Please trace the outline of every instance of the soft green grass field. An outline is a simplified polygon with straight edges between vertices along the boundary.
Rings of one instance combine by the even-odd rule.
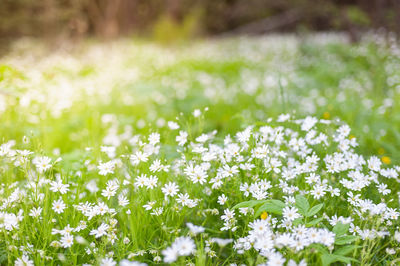
[[[87,42],[69,51],[61,50],[49,52],[45,45],[31,41],[18,41],[11,52],[0,61],[0,120],[1,146],[0,177],[2,186],[0,192],[0,260],[2,264],[69,265],[81,264],[130,265],[136,261],[149,264],[164,263],[207,265],[247,264],[294,265],[303,259],[310,265],[337,263],[395,265],[400,253],[399,204],[400,120],[400,48],[396,39],[368,34],[359,44],[349,44],[344,36],[331,33],[305,37],[286,35],[201,41],[170,47],[164,47],[142,41],[122,40],[109,43]],[[179,192],[170,194],[161,189],[171,182],[179,187]],[[244,183],[254,184],[249,196],[245,194]],[[329,155],[335,155],[334,170],[330,171]],[[60,199],[66,205],[59,212],[54,206]],[[202,226],[201,232],[188,228],[187,223]],[[157,177],[157,180],[141,179],[142,175]],[[313,229],[319,240],[309,240]],[[250,228],[253,221],[265,229]],[[321,176],[312,182],[307,179],[314,174]],[[182,203],[185,192],[192,201]],[[280,114],[290,114],[286,122]],[[284,232],[289,240],[281,243]],[[236,212],[232,218],[228,212]]]

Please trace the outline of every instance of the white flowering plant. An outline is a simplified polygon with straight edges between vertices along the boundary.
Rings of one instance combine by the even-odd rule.
[[[301,40],[291,35],[201,42],[177,50],[125,40],[107,44],[90,44],[82,55],[67,55],[60,51],[47,56],[24,54],[24,46],[33,47],[22,40],[4,60],[6,66],[0,66],[0,107],[2,136],[0,146],[0,264],[21,265],[266,265],[395,265],[399,263],[400,245],[399,157],[400,103],[400,50],[395,38],[368,34],[360,44],[351,44],[341,35],[320,34]],[[383,83],[387,87],[383,95],[380,87]]]

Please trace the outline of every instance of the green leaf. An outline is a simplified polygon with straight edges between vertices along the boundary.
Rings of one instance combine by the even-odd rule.
[[[303,223],[301,222],[303,222],[301,218],[298,218],[292,221],[293,226],[297,226],[298,225]]]
[[[7,252],[6,244],[2,243],[0,245],[0,264],[5,265],[8,257]]]
[[[286,206],[285,203],[279,200],[271,199],[270,201],[275,205],[283,209]]]
[[[321,204],[319,204],[313,207],[307,212],[306,217],[310,217],[314,215],[320,211],[323,206],[322,202]]]
[[[282,201],[278,200],[268,200],[262,205],[261,205],[255,213],[254,216],[256,217],[260,215],[263,211],[266,211],[268,213],[272,213],[280,215],[282,215],[282,211],[285,206],[285,205]]]
[[[345,246],[344,246],[338,249],[334,252],[334,254],[339,255],[345,256],[346,255],[350,253],[356,249],[360,247],[361,246],[355,245],[347,245]]]
[[[338,237],[345,234],[347,231],[348,233],[349,225],[350,224],[344,224],[340,222],[338,223],[334,226],[332,231],[336,234],[336,237]]]
[[[336,261],[345,262],[343,263],[350,264],[352,260],[354,262],[358,262],[357,260],[353,258],[340,255],[334,255],[336,259]]]
[[[266,201],[256,200],[251,200],[249,201],[245,201],[237,204],[232,208],[234,209],[248,207],[253,207]]]
[[[301,195],[297,195],[296,198],[296,206],[298,209],[300,214],[305,215],[306,215],[307,211],[309,210],[310,206],[307,199],[303,196]]]
[[[328,266],[332,263],[336,261],[335,257],[333,256],[335,255],[329,254],[325,253],[327,254],[322,254],[321,257],[322,265],[324,266]]]
[[[317,224],[323,220],[322,216],[321,218],[318,218],[311,221],[306,224],[306,226],[311,227],[309,226],[313,226]]]
[[[343,262],[350,265],[351,261],[357,262],[358,261],[352,258],[348,257],[346,257],[341,255],[331,254],[325,254],[321,255],[322,264],[323,266],[327,266],[334,262],[339,262],[337,261]]]
[[[341,235],[343,236],[336,237],[335,242],[335,244],[340,245],[348,244],[353,242],[359,238],[357,236],[349,235]]]
[[[319,251],[320,253],[325,254],[329,254],[329,251],[327,247],[321,244],[314,243],[309,246],[309,247],[313,248]]]

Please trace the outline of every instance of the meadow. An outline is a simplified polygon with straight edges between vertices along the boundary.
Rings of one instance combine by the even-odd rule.
[[[6,265],[280,265],[398,265],[400,261],[399,195],[400,145],[400,47],[397,39],[392,35],[366,34],[359,43],[351,43],[344,34],[321,33],[306,36],[286,35],[201,40],[169,46],[159,45],[142,40],[122,39],[104,43],[88,40],[76,47],[51,51],[42,42],[20,39],[0,61],[0,263]]]

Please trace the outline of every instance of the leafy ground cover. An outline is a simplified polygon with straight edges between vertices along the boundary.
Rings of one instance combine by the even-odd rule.
[[[29,265],[54,264],[130,265],[174,263],[178,265],[262,265],[397,264],[400,250],[399,208],[400,92],[400,51],[396,38],[367,34],[359,44],[350,44],[345,37],[337,34],[319,34],[305,37],[291,35],[199,41],[176,47],[163,47],[143,41],[122,40],[109,43],[88,42],[68,52],[60,50],[49,54],[44,45],[30,41],[19,41],[7,57],[2,58],[0,68],[1,155],[0,226],[1,236],[0,259],[3,264]]]

